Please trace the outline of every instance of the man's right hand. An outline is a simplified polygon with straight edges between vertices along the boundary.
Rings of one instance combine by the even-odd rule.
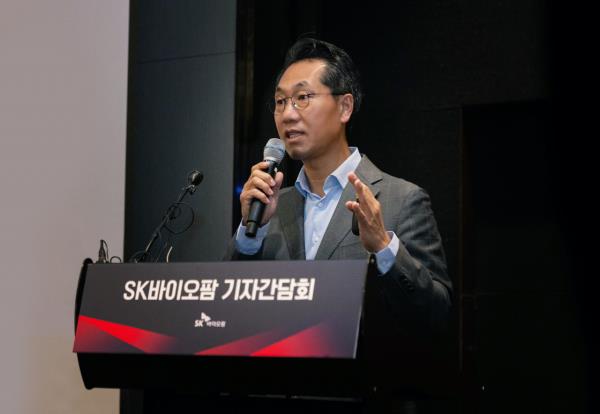
[[[256,198],[265,204],[265,209],[260,227],[268,222],[276,210],[279,192],[283,179],[283,173],[278,171],[273,179],[265,170],[268,168],[269,162],[263,161],[252,167],[250,176],[244,185],[240,198],[243,225],[246,226],[252,200]]]

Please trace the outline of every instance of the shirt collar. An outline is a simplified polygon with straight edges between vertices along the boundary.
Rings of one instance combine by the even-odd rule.
[[[330,189],[337,185],[342,189],[348,184],[348,173],[355,171],[362,158],[357,147],[350,147],[351,154],[343,163],[326,178],[324,188],[326,195]],[[303,166],[295,182],[295,187],[305,199],[310,192],[310,188]]]

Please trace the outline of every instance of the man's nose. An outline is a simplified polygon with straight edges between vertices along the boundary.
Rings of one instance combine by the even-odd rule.
[[[282,119],[284,122],[288,121],[294,121],[298,119],[299,119],[299,111],[293,104],[292,100],[290,98],[286,104],[283,111],[281,115]]]

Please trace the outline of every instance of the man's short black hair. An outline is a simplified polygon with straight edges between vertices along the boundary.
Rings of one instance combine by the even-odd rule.
[[[320,40],[312,38],[302,38],[289,48],[283,66],[276,79],[276,85],[278,84],[283,74],[287,68],[298,61],[310,59],[317,59],[325,61],[327,66],[320,80],[325,86],[329,87],[332,93],[339,94],[351,93],[354,98],[354,114],[360,109],[362,98],[362,92],[359,73],[350,56],[342,49],[330,43]]]

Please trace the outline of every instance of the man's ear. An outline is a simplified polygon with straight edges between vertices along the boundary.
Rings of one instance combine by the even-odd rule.
[[[350,119],[353,112],[354,104],[354,99],[353,95],[348,93],[341,96],[340,101],[340,119],[342,123],[348,123]]]

